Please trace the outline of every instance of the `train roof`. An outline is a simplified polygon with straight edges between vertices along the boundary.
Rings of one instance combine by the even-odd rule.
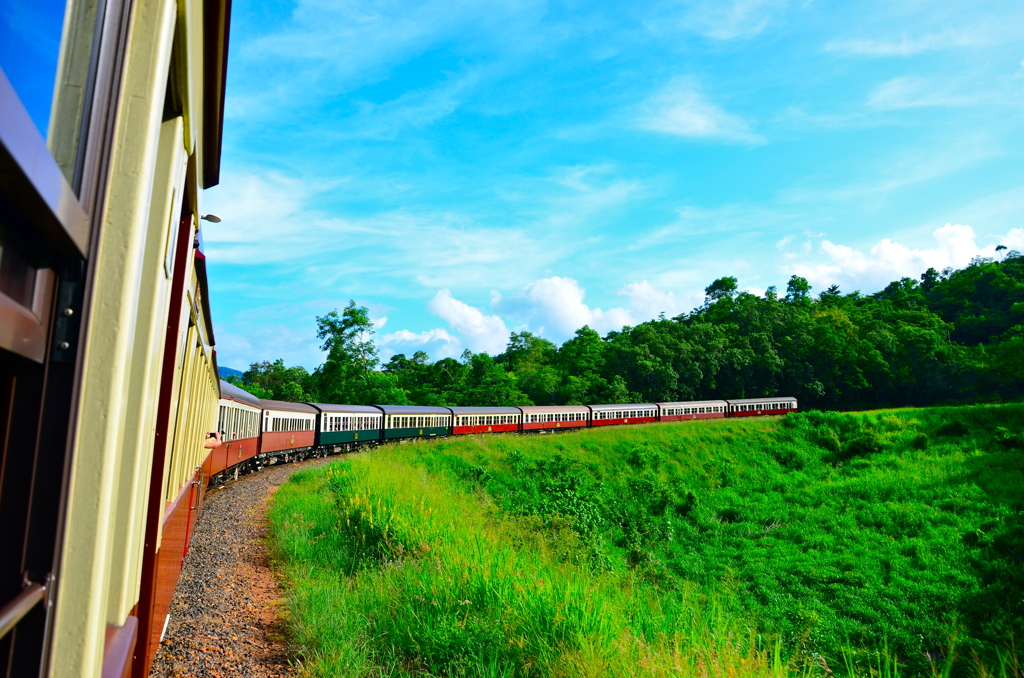
[[[260,399],[244,390],[224,380],[220,380],[221,398],[231,400],[251,406],[262,410],[262,405]]]
[[[274,400],[262,400],[263,410],[292,412],[315,415],[318,411],[308,404]]]
[[[430,415],[434,414],[451,415],[451,410],[446,407],[424,406],[392,405],[378,405],[377,408],[384,411],[385,414],[392,415]]]
[[[795,402],[798,400],[794,397],[782,396],[778,396],[774,397],[755,398],[743,399],[731,399],[727,401],[730,404],[745,404],[771,402]]]
[[[546,406],[523,406],[519,408],[525,413],[550,413],[583,411],[590,412],[590,407],[586,405],[564,405],[562,406],[552,405]]]
[[[677,407],[710,406],[715,406],[727,404],[728,401],[722,400],[704,400],[702,401],[686,401],[664,402],[656,403],[662,407]]]
[[[642,408],[657,409],[657,405],[653,403],[629,403],[627,404],[599,404],[589,406],[595,411],[603,411],[629,409],[638,409]]]
[[[352,405],[340,404],[328,404],[306,403],[308,405],[316,409],[321,412],[334,413],[374,414],[378,415],[382,414],[381,409],[375,406]]]
[[[521,414],[521,410],[516,407],[451,407],[450,410],[456,415],[465,415],[510,414],[517,415]]]

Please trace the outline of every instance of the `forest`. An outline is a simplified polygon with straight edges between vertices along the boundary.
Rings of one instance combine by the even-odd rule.
[[[560,346],[529,332],[513,332],[504,352],[496,356],[465,351],[460,358],[433,359],[422,351],[381,362],[367,309],[353,303],[315,319],[326,360],[312,374],[302,367],[286,367],[283,360],[252,363],[243,375],[229,380],[260,398],[324,403],[495,406],[632,402],[656,402],[785,395],[798,397],[801,409],[858,409],[1017,400],[1024,390],[1024,254],[1001,247],[1000,258],[976,258],[964,269],[927,270],[919,279],[902,278],[874,294],[845,293],[834,285],[815,294],[806,279],[792,275],[784,293],[770,287],[760,296],[739,290],[736,277],[721,277],[705,288],[705,301],[699,308],[672,318],[662,317],[603,335],[585,325]]]

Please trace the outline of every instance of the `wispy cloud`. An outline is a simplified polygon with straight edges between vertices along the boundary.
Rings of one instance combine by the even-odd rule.
[[[780,202],[788,204],[800,203],[820,206],[824,203],[845,202],[882,197],[902,189],[954,174],[1001,154],[1002,150],[987,133],[979,132],[937,146],[927,145],[911,150],[902,149],[857,170],[853,175],[859,178],[853,182],[835,186],[794,186],[779,192]]]
[[[663,3],[655,9],[646,24],[652,31],[680,30],[716,40],[750,39],[760,34],[784,12],[788,4],[785,0],[683,0]]]
[[[941,106],[969,106],[985,103],[986,97],[980,94],[970,94],[958,90],[958,83],[942,79],[905,76],[888,80],[877,87],[868,98],[868,105],[875,109],[886,110]]]
[[[874,57],[887,57],[910,56],[929,51],[961,47],[970,47],[989,42],[988,37],[975,32],[959,31],[946,31],[939,33],[924,34],[915,36],[905,33],[895,39],[866,38],[858,39],[838,39],[831,41],[824,46],[825,51],[851,55]]]
[[[710,101],[689,78],[679,78],[671,82],[641,105],[639,114],[634,121],[639,129],[685,138],[715,140],[738,143],[757,144],[764,143],[765,139],[752,131],[751,126],[740,116],[727,112]]]

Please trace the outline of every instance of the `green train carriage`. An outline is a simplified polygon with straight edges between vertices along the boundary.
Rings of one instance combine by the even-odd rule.
[[[381,439],[384,414],[381,408],[373,406],[324,404],[308,403],[318,411],[316,426],[316,447],[343,446],[347,449],[369,443],[378,443]]]
[[[449,435],[451,431],[452,419],[452,413],[450,409],[442,407],[380,405],[379,407],[384,414],[383,440],[418,438],[426,438]]]

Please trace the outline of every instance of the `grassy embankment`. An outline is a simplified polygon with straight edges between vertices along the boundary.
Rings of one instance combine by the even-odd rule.
[[[489,436],[396,446],[295,476],[277,495],[270,514],[275,549],[286,574],[289,624],[297,652],[312,675],[520,675],[524,676],[663,675],[783,676],[837,673],[924,675],[951,671],[1022,676],[1011,642],[1024,628],[1024,435],[1024,406],[1008,405],[856,414],[812,413],[773,419],[646,425],[541,437]]]

